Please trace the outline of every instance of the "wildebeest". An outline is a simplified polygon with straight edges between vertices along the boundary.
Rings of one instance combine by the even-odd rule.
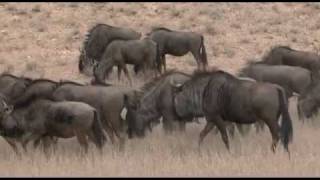
[[[33,140],[36,141],[46,136],[64,138],[70,138],[76,136],[80,144],[87,153],[88,147],[87,137],[101,150],[104,144],[106,138],[103,133],[102,126],[96,109],[85,103],[68,101],[56,102],[46,99],[39,99],[37,98],[30,101],[29,104],[20,107],[16,109],[9,108],[5,106],[6,102],[2,100],[2,104],[6,107],[3,112],[6,116],[2,116],[1,123],[1,135],[16,139],[22,143],[23,147],[26,147],[27,143]]]
[[[0,93],[2,93],[7,99],[8,97],[8,103],[11,104],[12,104],[12,102],[23,94],[26,88],[32,81],[32,79],[25,77],[18,77],[11,74],[6,74],[6,73],[0,75]]]
[[[208,65],[206,52],[204,42],[204,36],[197,33],[192,32],[188,32],[174,31],[163,27],[153,28],[153,30],[147,34],[150,38],[158,44],[161,59],[160,69],[164,68],[164,71],[166,71],[166,62],[165,55],[168,54],[175,56],[182,56],[190,52],[191,52],[195,59],[197,63],[197,67],[200,68],[202,64],[203,69]]]
[[[89,74],[92,73],[90,69],[93,65],[95,61],[99,61],[104,51],[108,45],[108,44],[114,40],[129,40],[140,39],[141,35],[141,33],[139,33],[131,29],[127,28],[117,27],[105,24],[98,24],[94,26],[94,27],[90,29],[86,36],[86,38],[83,45],[84,46],[80,53],[79,60],[78,68],[81,73]]]
[[[293,93],[301,94],[310,84],[312,80],[312,74],[309,70],[304,68],[284,65],[277,65],[273,66],[271,65],[261,64],[261,62],[250,62],[247,66],[242,69],[238,75],[242,77],[243,76],[252,78],[258,81],[264,82],[268,82],[272,83],[277,84],[283,87],[286,91],[287,96],[289,97],[293,96]]]
[[[318,110],[320,106],[320,94],[319,96],[320,88],[320,84],[318,80],[316,80],[312,82],[308,87],[298,98],[298,102],[297,106],[299,118],[300,119],[304,120],[306,118],[310,118],[317,114]]]
[[[310,52],[302,51],[295,50],[287,46],[276,46],[271,49],[269,53],[266,53],[262,59],[262,62],[266,64],[273,65],[280,65],[299,66],[308,69],[312,72],[314,72],[318,73],[320,69],[320,57],[318,54]]]
[[[128,122],[129,134],[131,136],[143,137],[145,134],[145,129],[153,122],[157,120],[162,117],[163,127],[166,133],[170,133],[174,131],[179,129],[183,131],[185,130],[185,123],[178,120],[179,118],[176,114],[173,107],[172,94],[173,92],[170,83],[172,81],[179,83],[183,83],[190,78],[190,75],[180,72],[173,70],[171,70],[151,80],[142,87],[140,89],[140,93],[133,97],[137,98],[129,100],[126,107],[127,109],[127,114],[126,118]],[[191,122],[194,117],[192,117],[185,120]]]
[[[195,72],[191,79],[182,84],[173,85],[176,89],[174,96],[174,106],[177,113],[182,119],[196,115],[205,116],[207,123],[205,127],[200,134],[199,147],[205,137],[212,129],[216,125],[220,131],[222,139],[229,151],[229,142],[225,125],[225,121],[248,124],[256,122],[258,120],[264,121],[269,127],[273,139],[271,147],[274,153],[280,137],[285,148],[289,153],[288,144],[292,139],[292,124],[288,108],[288,100],[282,87],[269,83],[254,82],[246,80],[241,80],[230,74],[221,70],[201,72]],[[278,117],[282,115],[281,128],[278,123]]]
[[[101,86],[84,85],[72,82],[60,82],[58,86],[52,94],[52,99],[56,101],[64,101],[62,100],[71,101],[78,101],[86,103],[90,105],[95,108],[98,112],[103,126],[105,130],[110,138],[111,142],[114,143],[114,134],[119,139],[120,143],[120,149],[124,148],[123,147],[126,135],[126,122],[122,119],[120,114],[124,106],[123,100],[124,95],[132,96],[135,89],[122,86],[107,86],[99,85]]]
[[[156,71],[157,63],[159,63],[160,59],[158,52],[157,44],[149,38],[145,38],[141,40],[130,40],[126,41],[122,40],[115,40],[110,43],[103,54],[99,63],[94,68],[94,74],[95,80],[99,83],[103,83],[105,79],[105,76],[109,74],[114,66],[118,66],[118,78],[119,80],[121,71],[122,69],[132,85],[131,78],[129,74],[127,69],[126,64],[130,64],[135,66],[135,71],[142,69],[144,73],[148,68],[152,69]]]

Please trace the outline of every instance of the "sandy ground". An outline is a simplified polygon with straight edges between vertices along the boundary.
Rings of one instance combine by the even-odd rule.
[[[215,66],[232,73],[236,73],[249,59],[260,59],[273,45],[288,45],[294,49],[319,52],[320,46],[319,40],[320,34],[320,3],[315,3],[0,3],[0,72],[9,72],[16,75],[22,75],[37,78],[42,77],[55,80],[66,79],[85,83],[90,81],[90,78],[80,74],[77,69],[79,50],[85,37],[86,32],[97,23],[103,23],[116,26],[129,27],[145,34],[154,26],[163,26],[176,30],[197,32],[204,35],[206,49],[210,66]],[[93,147],[89,155],[85,157],[79,154],[79,146],[74,139],[60,141],[57,152],[49,160],[39,151],[31,151],[20,159],[13,152],[5,141],[1,138],[0,159],[0,176],[216,176],[320,176],[320,144],[317,138],[319,127],[317,120],[303,124],[297,119],[294,99],[290,105],[294,126],[294,141],[290,147],[292,152],[290,161],[280,145],[275,155],[270,150],[271,136],[267,128],[262,134],[257,134],[253,131],[246,137],[237,137],[231,141],[231,152],[227,153],[219,135],[212,133],[206,138],[201,153],[198,152],[197,145],[198,136],[204,125],[204,120],[201,125],[189,124],[186,133],[173,136],[165,136],[160,126],[145,139],[128,141],[125,152],[121,153],[108,144],[101,157]],[[167,68],[174,68],[188,72],[192,72],[197,66],[191,54],[181,57],[167,56]],[[140,85],[149,79],[135,78],[136,85]],[[111,82],[118,83],[128,83],[124,78],[118,82],[112,77]]]

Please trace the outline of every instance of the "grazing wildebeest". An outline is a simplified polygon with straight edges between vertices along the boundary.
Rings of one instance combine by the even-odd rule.
[[[172,90],[170,82],[173,81],[178,83],[182,83],[190,78],[190,75],[180,72],[173,70],[165,73],[160,76],[153,79],[140,88],[140,93],[133,97],[137,99],[129,99],[128,97],[128,102],[126,103],[127,113],[126,117],[128,125],[129,136],[145,137],[145,129],[150,126],[150,123],[158,121],[162,116],[163,127],[166,133],[170,133],[174,131],[179,129],[184,132],[185,128],[185,123],[178,120],[179,118],[176,114],[173,107],[172,94]],[[191,122],[194,117],[186,119],[187,122]]]
[[[297,103],[298,115],[300,120],[304,120],[306,118],[310,118],[316,115],[320,106],[320,94],[319,96],[320,88],[320,84],[318,79],[315,79],[308,87],[298,98],[298,105]]]
[[[110,138],[111,142],[114,143],[114,134],[119,139],[120,143],[120,149],[124,148],[123,147],[126,135],[126,122],[122,119],[120,114],[124,106],[123,98],[126,93],[129,96],[133,95],[135,90],[124,86],[104,86],[102,85],[98,86],[88,85],[84,85],[72,82],[60,82],[58,86],[52,94],[52,99],[56,101],[61,101],[65,100],[70,101],[77,101],[84,102],[88,104],[97,109],[103,126],[105,130]]]
[[[308,69],[312,72],[314,72],[318,73],[320,69],[320,57],[318,54],[310,52],[302,51],[295,50],[287,46],[276,46],[271,49],[269,53],[268,53],[262,58],[262,62],[266,64],[275,65],[280,65],[299,66]]]
[[[195,59],[197,63],[197,67],[200,68],[200,67],[204,68],[208,65],[206,52],[204,42],[204,36],[197,33],[192,32],[188,32],[174,31],[163,27],[153,28],[153,30],[147,34],[150,38],[158,44],[161,59],[161,63],[158,68],[162,69],[162,65],[166,72],[166,62],[165,55],[168,54],[175,56],[182,56],[190,52],[191,52]]]
[[[276,65],[274,66],[265,64],[261,64],[261,62],[249,62],[247,66],[242,69],[238,75],[242,77],[243,76],[252,78],[258,81],[264,82],[268,82],[272,83],[277,84],[283,87],[286,91],[287,96],[289,97],[293,96],[293,93],[301,94],[310,84],[312,80],[312,72],[307,69],[301,67],[297,67],[284,65]]]
[[[173,85],[176,89],[174,97],[174,106],[178,115],[183,119],[197,114],[205,117],[207,121],[205,128],[200,132],[199,147],[205,137],[212,129],[216,125],[227,148],[229,151],[229,142],[225,125],[225,121],[248,124],[254,123],[258,120],[264,121],[269,127],[273,139],[271,147],[274,153],[280,136],[285,149],[289,152],[288,144],[292,139],[292,124],[288,108],[288,100],[282,87],[274,84],[248,81],[239,79],[229,73],[219,70],[204,72],[195,72],[191,79],[180,85]],[[281,128],[278,123],[278,117],[282,115]]]
[[[46,99],[36,99],[31,100],[26,106],[22,106],[16,109],[8,108],[5,101],[1,101],[5,108],[6,107],[2,113],[5,113],[1,120],[1,135],[16,139],[22,143],[23,147],[26,147],[27,143],[33,140],[35,141],[47,136],[51,137],[68,138],[76,136],[80,144],[87,153],[88,147],[87,137],[101,150],[105,142],[106,137],[104,136],[102,126],[96,109],[85,103],[68,101],[56,102]]]
[[[103,83],[106,77],[111,71],[114,65],[118,67],[118,78],[120,81],[120,75],[122,69],[132,85],[131,78],[129,74],[127,69],[126,64],[131,64],[135,66],[135,72],[142,68],[144,74],[148,68],[155,70],[160,59],[157,49],[157,44],[149,38],[145,38],[141,40],[130,40],[126,41],[122,40],[115,40],[110,43],[103,54],[99,63],[94,68],[94,74],[95,80],[99,83]]]
[[[13,101],[23,94],[26,88],[31,82],[32,80],[29,78],[23,77],[19,77],[9,74],[1,74],[0,77],[0,93],[1,93],[8,98],[8,103],[11,104],[12,102]]]
[[[141,33],[139,33],[131,29],[112,26],[105,24],[98,24],[89,30],[89,31],[86,36],[86,38],[84,42],[83,48],[80,52],[79,61],[78,67],[80,72],[83,73],[88,74],[86,75],[92,74],[92,68],[95,61],[99,61],[100,60],[102,55],[108,44],[114,40],[129,40],[140,39],[141,35]]]

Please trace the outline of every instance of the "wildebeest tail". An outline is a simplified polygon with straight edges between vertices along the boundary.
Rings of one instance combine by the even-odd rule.
[[[103,132],[102,124],[100,120],[98,112],[95,109],[94,114],[94,119],[92,127],[92,131],[93,133],[94,139],[98,147],[101,149],[105,143],[106,142],[106,138],[104,133]]]
[[[159,46],[157,42],[156,45],[156,61],[157,69],[161,75],[162,63],[163,63],[161,59],[161,56]]]
[[[207,56],[205,47],[204,42],[204,38],[201,34],[201,46],[200,51],[202,62],[205,68],[206,67],[208,66]]]
[[[283,89],[281,88],[277,88],[278,92],[280,108],[282,116],[281,129],[280,127],[281,135],[281,139],[285,149],[288,151],[289,151],[288,146],[289,142],[291,142],[293,137],[293,132],[292,121],[290,115],[288,111],[288,101],[286,97],[286,95]]]

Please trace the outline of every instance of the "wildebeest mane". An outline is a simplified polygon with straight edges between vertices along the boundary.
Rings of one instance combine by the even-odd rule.
[[[31,81],[31,83],[26,87],[28,87],[34,84],[41,82],[50,82],[55,84],[59,83],[55,81],[48,79],[42,78],[40,79],[35,79]]]
[[[114,26],[112,26],[105,24],[99,23],[97,24],[90,29],[86,34],[85,36],[86,36],[84,41],[83,43],[83,47],[85,50],[88,44],[88,40],[89,40],[91,36],[93,31],[99,27],[104,26],[112,28]]]
[[[157,84],[161,81],[165,79],[167,77],[175,73],[179,73],[187,76],[191,76],[190,75],[179,71],[175,69],[171,69],[173,70],[170,70],[163,74],[159,76],[154,78],[147,83],[142,86],[141,89],[142,92],[146,92],[148,91]]]
[[[282,45],[274,45],[276,46],[272,46],[269,51],[268,51],[264,54],[262,58],[262,62],[266,60],[267,57],[271,55],[272,52],[276,49],[282,48],[285,49],[292,51],[297,51],[288,46]]]
[[[27,77],[22,77],[24,76],[19,77],[12,74],[6,73],[2,73],[0,76],[1,77],[7,76],[15,79],[21,79],[25,80],[29,82],[33,81],[31,78]]]
[[[223,73],[225,72],[221,70],[216,67],[213,67],[209,70],[202,70],[196,69],[193,73],[191,79],[192,81],[192,79],[196,79],[200,77],[211,75],[219,72]]]
[[[174,31],[164,27],[155,27],[153,28],[152,28],[151,32],[153,32],[157,31],[162,30],[170,32],[172,32]]]
[[[58,82],[58,86],[67,85],[65,84],[70,84],[80,86],[84,86],[86,85],[77,82],[66,80],[62,80]]]

